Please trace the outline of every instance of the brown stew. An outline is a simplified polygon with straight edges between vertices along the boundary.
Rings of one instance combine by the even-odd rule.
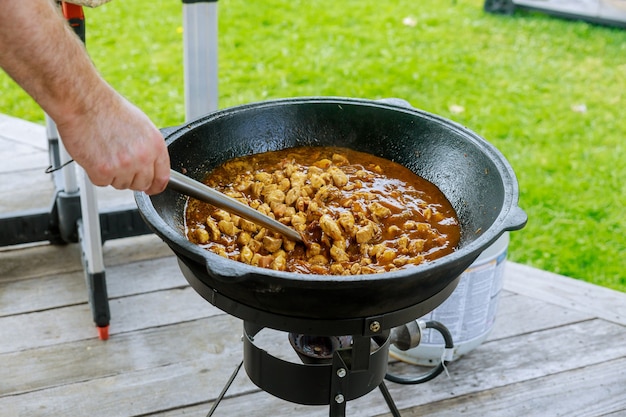
[[[185,214],[187,239],[222,256],[256,266],[301,273],[352,275],[386,272],[433,260],[453,252],[460,238],[460,227],[454,209],[438,188],[399,164],[373,155],[344,148],[326,147],[300,147],[232,159],[215,169],[205,179],[206,184],[276,219],[300,232],[307,244],[296,243],[251,222],[192,198],[188,201]]]

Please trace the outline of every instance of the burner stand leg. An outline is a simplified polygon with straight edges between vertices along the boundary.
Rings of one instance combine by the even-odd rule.
[[[238,373],[243,364],[243,359],[236,368],[229,379],[219,395],[214,402],[212,407],[206,417],[211,417],[214,413],[221,401],[232,384]]]
[[[384,381],[379,385],[379,388],[388,406],[393,417],[401,417],[400,413]]]
[[[339,352],[335,352],[333,356],[329,404],[329,417],[345,417],[347,400],[344,394],[348,391],[349,375],[349,368]]]

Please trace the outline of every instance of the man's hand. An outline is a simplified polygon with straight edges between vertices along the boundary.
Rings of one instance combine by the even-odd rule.
[[[103,186],[111,185],[118,189],[130,189],[155,194],[163,191],[168,182],[170,163],[165,142],[160,132],[152,123],[145,114],[122,97],[111,91],[105,100],[99,99],[83,114],[56,124],[60,135],[68,152],[78,164],[82,166],[93,184]]]

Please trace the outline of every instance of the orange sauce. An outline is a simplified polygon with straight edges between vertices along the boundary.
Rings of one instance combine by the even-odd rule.
[[[455,211],[444,195],[436,186],[399,164],[377,156],[344,148],[328,147],[302,147],[253,155],[230,160],[213,170],[204,182],[208,185],[256,208],[264,204],[271,189],[280,188],[287,197],[282,203],[280,199],[265,205],[268,214],[301,232],[305,242],[318,243],[312,246],[283,241],[278,251],[271,253],[265,243],[282,236],[258,229],[243,239],[235,232],[216,232],[205,242],[211,220],[217,225],[224,214],[217,208],[190,198],[185,213],[187,238],[192,241],[223,256],[264,267],[302,273],[347,275],[386,272],[428,262],[453,252],[460,239],[460,227]],[[339,225],[340,236],[319,224],[324,216]],[[352,228],[338,219],[348,211],[356,223]],[[289,191],[296,186],[299,199],[290,204]],[[243,253],[249,251],[244,246],[255,247],[256,262]],[[243,231],[239,219],[229,219],[235,223],[234,230]],[[369,235],[363,230],[369,223],[373,224],[374,233]],[[245,243],[248,237],[259,242],[265,242],[260,249],[258,243]],[[304,225],[293,220],[298,217],[307,219]]]

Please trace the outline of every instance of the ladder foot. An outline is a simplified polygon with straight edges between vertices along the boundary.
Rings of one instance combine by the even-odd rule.
[[[109,327],[108,325],[106,326],[96,326],[98,334],[99,339],[102,340],[108,340],[109,336]]]

